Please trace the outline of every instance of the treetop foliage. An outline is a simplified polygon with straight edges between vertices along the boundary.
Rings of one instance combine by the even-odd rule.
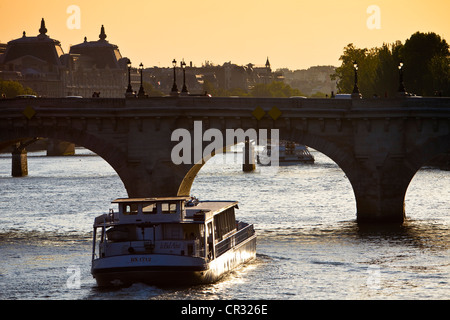
[[[267,84],[261,83],[262,84],[257,84],[247,92],[247,91],[240,88],[233,88],[228,90],[214,87],[209,81],[205,81],[203,87],[204,91],[214,96],[229,96],[252,97],[284,97],[301,96],[305,96],[300,90],[292,88],[291,86],[280,81],[273,81]]]
[[[432,96],[437,95],[450,96],[450,52],[448,43],[437,34],[416,32],[403,44],[399,41],[389,44],[384,44],[380,47],[368,49],[357,48],[351,43],[346,46],[340,59],[343,63],[335,71],[331,78],[338,81],[338,93],[352,93],[354,85],[354,71],[353,62],[356,61],[358,65],[358,86],[363,97],[370,97],[374,95],[391,97],[397,94],[399,86],[399,64],[403,61],[403,81],[407,92],[424,96]]]
[[[16,81],[1,81],[0,79],[0,94],[1,96],[6,95],[3,97],[9,98],[13,98],[19,95],[32,94],[36,94],[31,88],[27,87],[22,87],[24,86],[20,83]]]

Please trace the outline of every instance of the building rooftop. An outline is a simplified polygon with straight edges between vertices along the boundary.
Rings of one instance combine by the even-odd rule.
[[[0,62],[4,64],[28,55],[33,56],[50,64],[55,65],[61,65],[60,58],[64,53],[59,41],[51,38],[46,34],[47,32],[44,19],[41,19],[41,26],[39,30],[39,35],[30,37],[26,36],[25,30],[22,37],[8,42],[5,52],[2,57]]]
[[[94,66],[101,69],[106,67],[115,69],[117,68],[121,68],[120,60],[122,59],[122,55],[121,55],[117,45],[111,44],[106,40],[107,36],[105,32],[104,26],[102,25],[98,41],[87,41],[86,37],[84,38],[84,42],[77,45],[71,46],[70,50],[70,54],[78,54],[88,56],[90,59],[86,61],[89,61],[90,67]]]

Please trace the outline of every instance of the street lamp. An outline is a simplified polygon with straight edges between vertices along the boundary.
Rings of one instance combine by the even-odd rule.
[[[399,72],[399,85],[398,94],[399,96],[403,96],[407,95],[407,93],[404,86],[403,79],[403,65],[404,65],[402,61],[400,61],[398,66]]]
[[[354,88],[351,97],[354,98],[360,98],[362,97],[358,87],[358,65],[356,61],[353,62],[354,72]]]
[[[135,96],[131,85],[131,62],[128,58],[127,64],[128,70],[128,86],[125,95],[127,98]]]
[[[183,87],[181,92],[183,95],[187,95],[189,94],[186,84],[186,78],[185,74],[186,64],[183,59],[181,62],[181,66],[183,71]]]
[[[140,74],[140,88],[138,93],[138,97],[141,98],[145,97],[146,96],[145,93],[143,86],[143,65],[141,62],[139,66]]]
[[[174,58],[172,62],[173,66],[173,69],[174,79],[172,88],[171,93],[172,96],[178,96],[179,93],[178,90],[176,83],[176,66],[177,62]]]

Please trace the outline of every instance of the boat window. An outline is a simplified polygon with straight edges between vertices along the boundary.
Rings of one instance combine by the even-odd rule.
[[[165,224],[163,228],[164,236],[164,240],[182,240],[183,235],[182,232],[181,226],[177,224]]]
[[[167,214],[176,213],[177,211],[177,203],[161,203],[162,213]]]
[[[219,240],[218,224],[215,218],[214,222],[215,220],[214,225],[214,239],[215,237],[216,241],[220,241],[222,240],[220,235],[220,239]]]
[[[200,229],[199,231],[200,235],[200,239],[202,240],[203,243],[205,236],[205,226],[202,224],[199,225]]]
[[[108,241],[122,241],[131,240],[129,236],[129,232],[130,233],[127,227],[123,226],[117,226],[107,230],[106,233]]]
[[[138,205],[134,203],[135,204],[131,203],[133,204],[126,204],[124,207],[124,214],[127,215],[137,215],[138,211]]]
[[[144,214],[156,214],[157,212],[157,208],[156,203],[144,203],[143,205],[143,209],[142,209]]]
[[[219,240],[219,241],[222,240],[223,236],[232,231],[236,228],[235,215],[234,211],[234,207],[232,207],[222,212],[214,217],[215,234],[215,238]]]
[[[212,222],[208,223],[208,234],[207,232],[208,236],[212,234],[212,223],[210,223]]]
[[[184,235],[184,239],[187,240],[195,240],[200,238],[201,232],[200,226],[204,226],[203,225],[195,224],[186,224],[182,226],[182,230]]]

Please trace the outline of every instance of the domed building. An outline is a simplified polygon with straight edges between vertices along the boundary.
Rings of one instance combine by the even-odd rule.
[[[50,97],[58,97],[64,94],[64,85],[62,82],[62,73],[65,68],[62,63],[60,58],[64,55],[60,42],[51,38],[46,34],[47,32],[44,19],[42,19],[38,35],[29,37],[24,30],[22,37],[8,42],[4,53],[0,55],[0,79],[5,80],[15,80],[31,88],[40,95]]]
[[[127,66],[128,58],[123,58],[119,50],[117,45],[111,44],[106,40],[107,37],[104,26],[102,25],[98,41],[87,41],[86,36],[84,42],[70,47],[69,57],[64,57],[65,63],[69,69],[69,73],[66,82],[66,86],[72,95],[80,95],[86,97],[91,96],[94,92],[99,93],[100,97],[123,98],[127,85]]]
[[[0,56],[0,80],[10,80],[19,81],[22,85],[32,88],[39,96],[48,97],[80,96],[87,97],[98,96],[112,98],[123,98],[127,85],[127,65],[128,59],[121,56],[118,46],[108,42],[104,26],[100,30],[99,40],[88,42],[86,36],[83,43],[71,46],[69,54],[64,54],[60,41],[50,38],[47,34],[47,29],[42,18],[38,36],[27,37],[24,30],[22,37],[8,42]]]

